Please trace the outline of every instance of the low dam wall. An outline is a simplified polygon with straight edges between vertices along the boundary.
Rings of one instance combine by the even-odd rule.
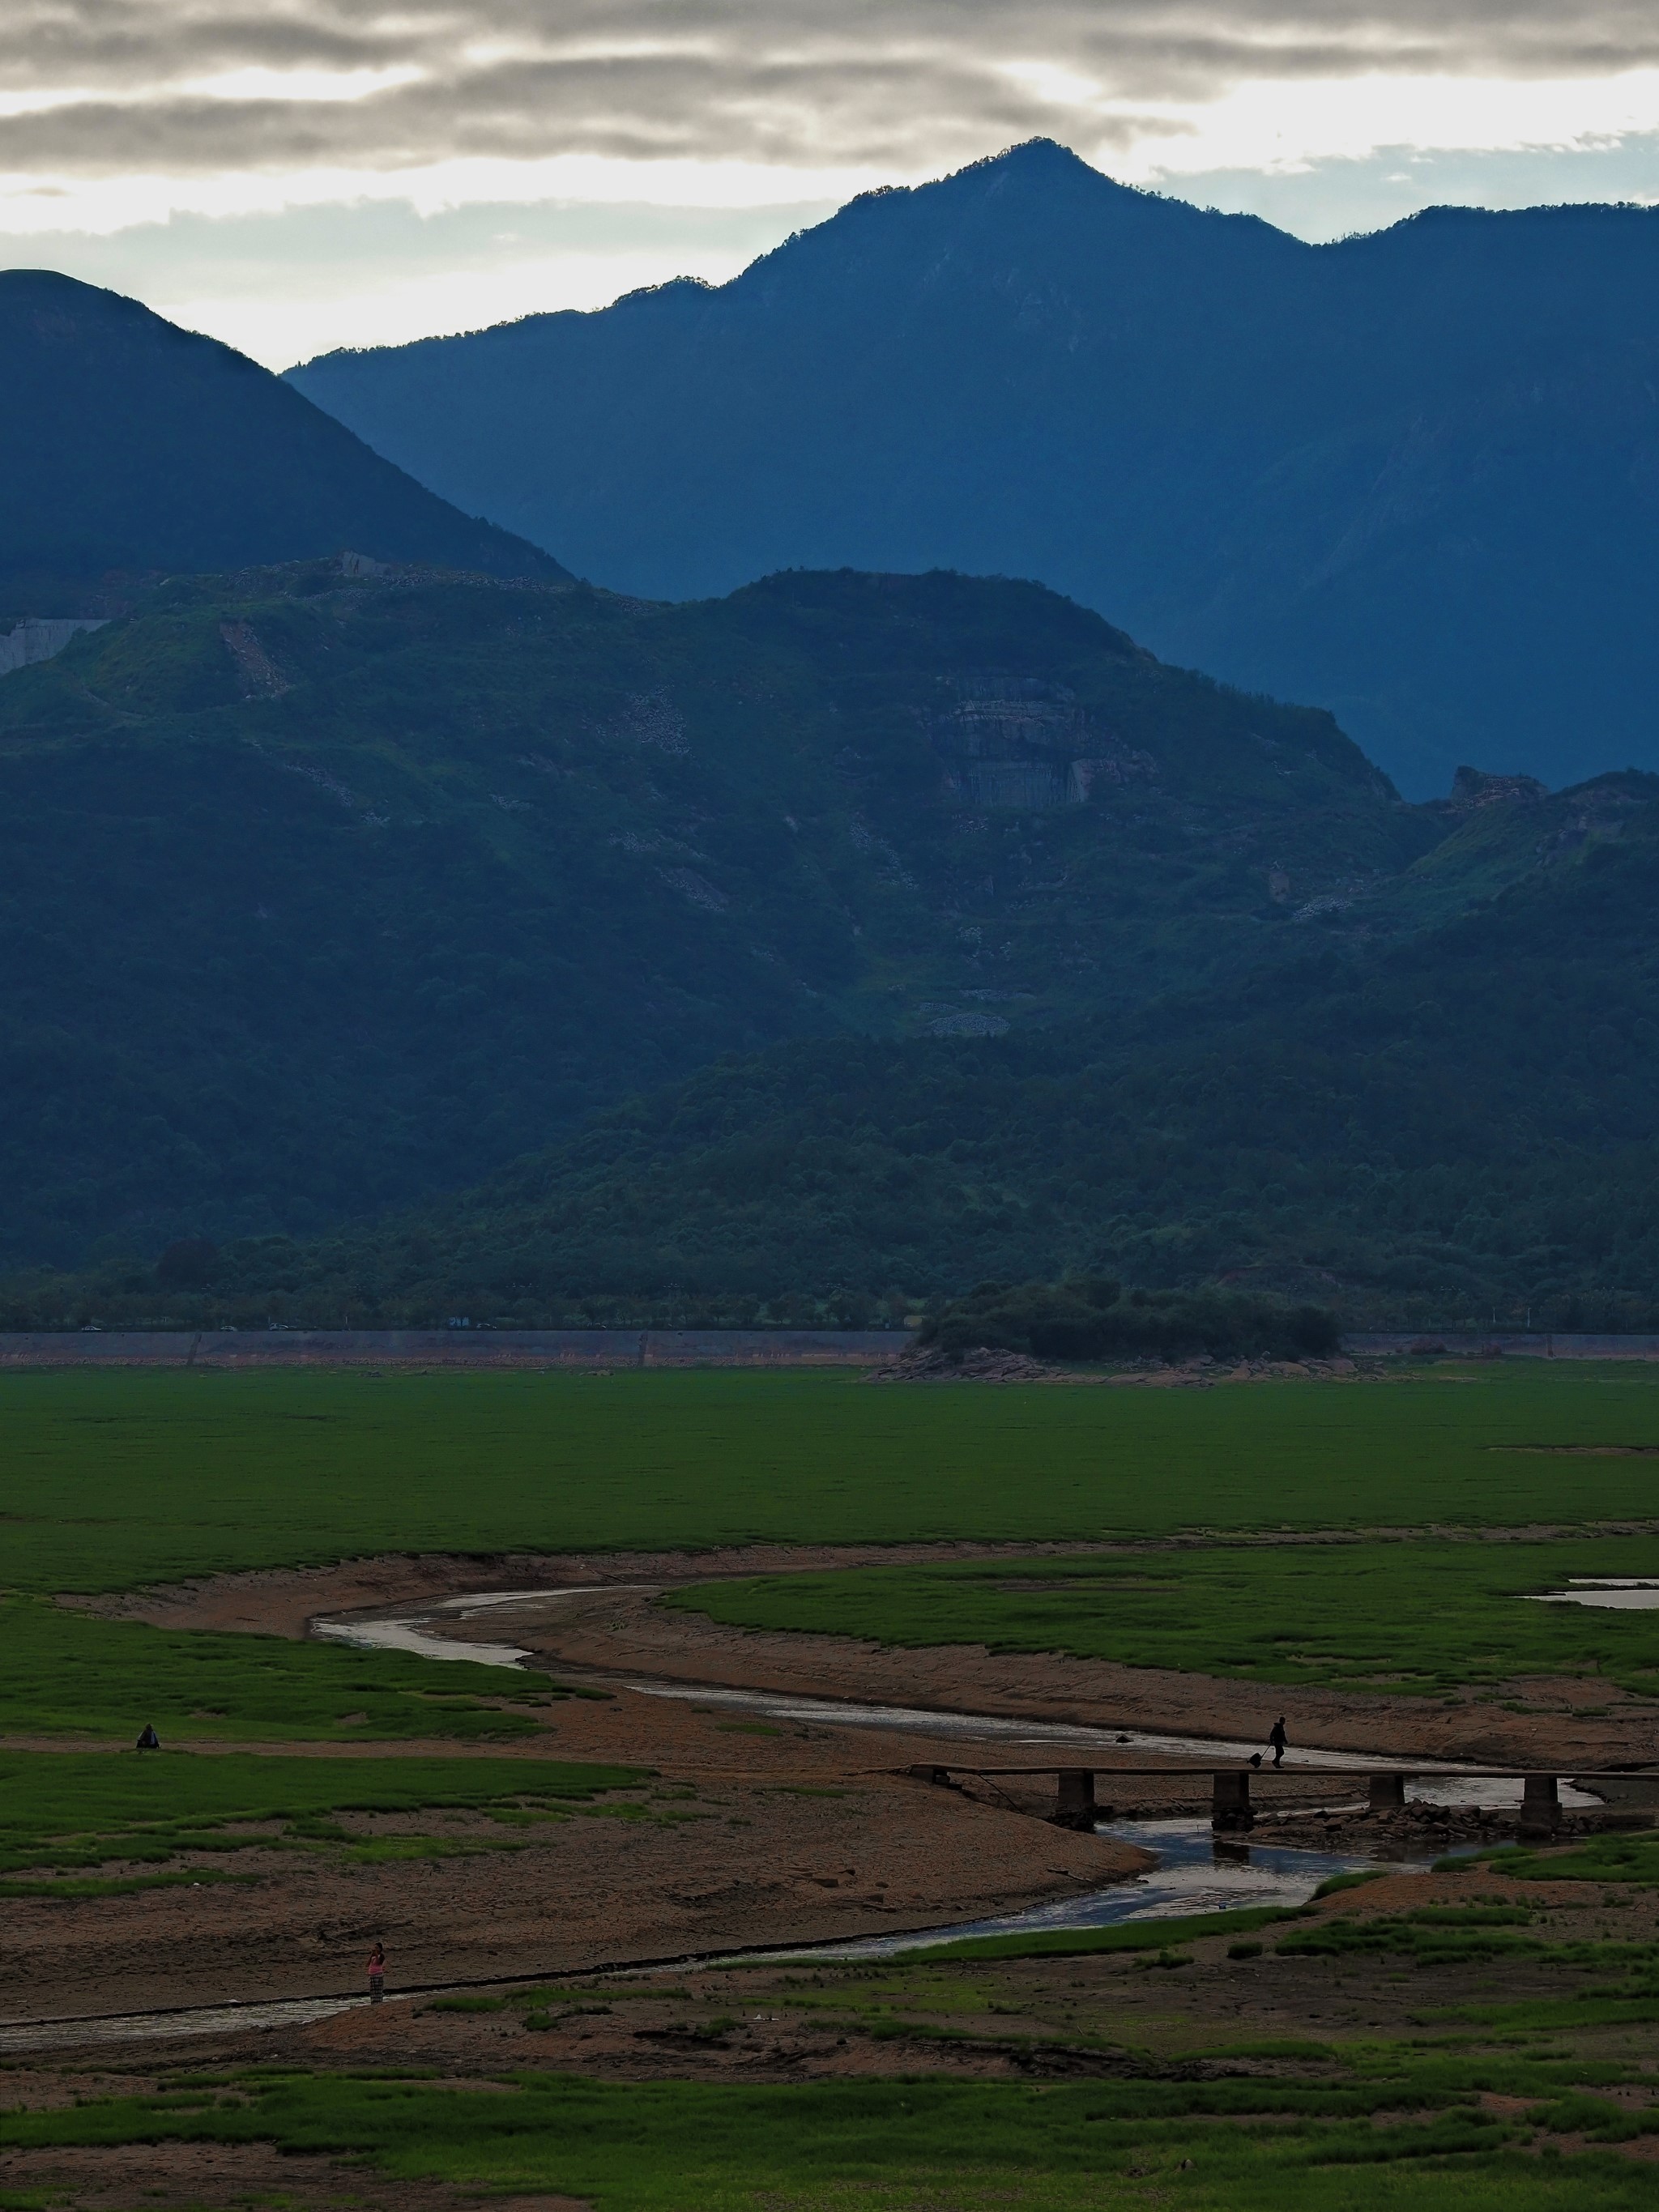
[[[1659,1334],[1548,1333],[1520,1331],[1449,1332],[1420,1330],[1408,1333],[1352,1334],[1343,1338],[1343,1351],[1354,1357],[1401,1355],[1431,1356],[1440,1354],[1480,1358],[1516,1357],[1593,1359],[1618,1358],[1659,1359]]]
[[[142,1365],[240,1369],[284,1366],[415,1365],[479,1368],[866,1367],[896,1361],[913,1340],[910,1331],[592,1329],[278,1330],[81,1330],[0,1333],[0,1369]],[[1420,1332],[1350,1334],[1342,1346],[1350,1356],[1659,1359],[1659,1334]]]
[[[247,1369],[265,1366],[417,1364],[464,1367],[591,1368],[865,1366],[896,1359],[910,1340],[907,1331],[711,1330],[464,1330],[73,1331],[0,1334],[0,1368],[143,1365]]]

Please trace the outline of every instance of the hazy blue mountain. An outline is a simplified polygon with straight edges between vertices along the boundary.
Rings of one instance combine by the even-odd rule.
[[[1443,791],[1462,759],[1567,782],[1604,769],[1659,764],[1659,210],[1582,206],[1501,213],[1435,209],[1374,235],[1312,247],[1258,222],[1121,188],[1054,144],[1038,141],[928,186],[866,195],[717,289],[681,281],[595,313],[543,315],[465,337],[322,358],[289,373],[297,388],[444,495],[535,540],[613,587],[666,597],[709,594],[785,565],[904,570],[940,566],[1036,577],[1121,620],[1160,653],[1249,686],[1325,705],[1413,796]]]
[[[9,428],[0,515],[0,614],[69,612],[82,587],[111,571],[196,571],[352,551],[384,560],[432,562],[503,575],[563,575],[557,562],[492,524],[471,519],[387,461],[279,379],[221,343],[179,329],[133,301],[46,270],[0,272],[0,404]]]

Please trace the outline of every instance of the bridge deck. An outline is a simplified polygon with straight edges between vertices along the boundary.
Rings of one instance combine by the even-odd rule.
[[[1371,1775],[1397,1774],[1407,1778],[1433,1781],[1484,1780],[1522,1780],[1551,1771],[1589,1778],[1659,1778],[1659,1766],[1633,1766],[1608,1769],[1538,1765],[1528,1768],[1486,1766],[1449,1767],[1431,1762],[1417,1765],[1396,1764],[1382,1759],[1361,1765],[1316,1765],[1302,1763],[1276,1766],[1265,1756],[1258,1767],[1246,1759],[1197,1759],[1175,1765],[1108,1764],[1082,1757],[1035,1765],[979,1765],[953,1761],[927,1761],[927,1771],[986,1777],[1044,1775],[1073,1772],[1141,1777],[1244,1771],[1257,1776],[1273,1774],[1284,1778],[1346,1778],[1359,1786]]]

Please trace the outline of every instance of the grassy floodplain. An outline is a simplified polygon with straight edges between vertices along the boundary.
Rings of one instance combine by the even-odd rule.
[[[239,1634],[167,1632],[138,1623],[106,1620],[57,1607],[43,1597],[0,1598],[0,1729],[25,1734],[126,1735],[138,1699],[148,1713],[165,1716],[168,1739],[246,1742],[444,1737],[488,1741],[535,1735],[538,1723],[532,1713],[482,1701],[509,1699],[516,1708],[544,1706],[569,1692],[544,1678],[461,1659],[438,1668],[421,1656]]]
[[[891,1646],[982,1644],[995,1651],[1053,1652],[1277,1684],[1428,1695],[1504,1685],[1525,1675],[1586,1676],[1649,1698],[1659,1693],[1659,1612],[1612,1611],[1534,1601],[1577,1577],[1659,1576],[1659,1536],[1534,1542],[1407,1541],[1229,1547],[1094,1559],[890,1568],[722,1581],[672,1593],[665,1601],[736,1626],[850,1635]]]
[[[960,2212],[1085,2212],[1084,2208],[1175,2206],[1185,2212],[1582,2212],[1659,2202],[1652,2170],[1594,2148],[1570,2161],[1528,2156],[1521,2148],[1540,2121],[1616,2142],[1638,2132],[1607,2099],[1584,2094],[1587,2073],[1618,2081],[1626,2070],[1516,2057],[1493,2064],[1399,2045],[1330,2055],[1322,2079],[1023,2085],[905,2079],[744,2087],[696,2082],[613,2084],[533,2072],[484,2088],[347,2077],[200,2076],[158,2098],[117,2100],[0,2120],[0,2145],[20,2148],[71,2144],[273,2141],[288,2151],[354,2152],[388,2176],[513,2194],[554,2191],[619,2212],[750,2212],[778,2203],[823,2212],[918,2212],[946,2204]],[[1485,2101],[1495,2092],[1516,2102],[1502,2118]]]
[[[7,1473],[0,1565],[0,1731],[131,1735],[151,1718],[173,1739],[492,1738],[526,1733],[525,1677],[495,1669],[251,1638],[182,1634],[63,1612],[52,1593],[105,1593],[210,1571],[325,1565],[369,1554],[708,1547],[744,1541],[1098,1540],[1212,1534],[1587,1526],[1659,1517],[1659,1375],[1643,1366],[1526,1364],[1375,1382],[1270,1382],[1202,1390],[872,1386],[848,1373],[81,1372],[0,1376],[0,1434]],[[1431,1689],[1536,1668],[1595,1669],[1641,1687],[1659,1662],[1659,1616],[1605,1616],[1518,1600],[1566,1574],[1659,1570],[1659,1539],[1601,1537],[1540,1544],[1446,1543],[1182,1551],[1156,1566],[1035,1561],[1023,1567],[884,1569],[720,1586],[685,1601],[747,1625],[824,1628],[902,1643],[977,1641],[1281,1680]]]
[[[1658,1516],[1659,1373],[1643,1366],[1528,1363],[1394,1382],[1267,1382],[1198,1391],[1059,1388],[872,1387],[848,1373],[623,1372],[618,1374],[88,1371],[0,1376],[0,1438],[6,1471],[0,1586],[27,1591],[107,1591],[218,1570],[324,1564],[372,1553],[713,1546],[744,1540],[1091,1540],[1215,1531],[1575,1526]]]
[[[882,1615],[896,1642],[984,1632],[988,1608],[1048,1649],[1086,1628],[1144,1662],[1267,1669],[1271,1679],[1373,1681],[1392,1669],[1425,1689],[1528,1664],[1595,1665],[1644,1687],[1657,1662],[1650,1619],[1589,1615],[1522,1603],[1522,1589],[1574,1572],[1644,1571],[1659,1564],[1659,1538],[1595,1531],[1659,1518],[1659,1378],[1645,1368],[1444,1369],[1390,1382],[1279,1383],[1177,1391],[872,1388],[845,1374],[252,1374],[140,1371],[0,1376],[0,1729],[61,1744],[0,1759],[0,1893],[71,1898],[183,1880],[234,1882],[252,1847],[376,1857],[510,1849],[537,1823],[565,1818],[677,1819],[630,1771],[498,1756],[526,1723],[524,1677],[273,1638],[191,1635],[54,1607],[54,1593],[106,1593],[218,1571],[325,1564],[376,1553],[706,1547],[746,1540],[1085,1541],[1206,1534],[1224,1540],[1134,1559],[811,1575],[789,1584],[792,1603]],[[1559,1990],[1482,1999],[1470,1985],[1410,2039],[1182,2048],[1172,2066],[1128,2051],[1103,2078],[1036,2083],[921,2074],[793,2084],[673,2080],[618,2083],[550,2070],[534,2058],[552,2015],[522,1993],[495,2013],[525,2035],[525,2056],[473,2082],[292,2070],[168,2074],[162,2091],[0,2115],[0,2148],[276,2142],[361,2160],[393,2182],[571,2196],[609,2212],[1634,2212],[1659,2205],[1659,2171],[1620,2150],[1659,2127],[1644,2096],[1648,2034],[1659,2014],[1658,1945],[1614,1932],[1560,1948]],[[1312,1922],[1263,1911],[1013,1947],[1040,1962],[1065,1952],[1079,1974],[1120,1969],[1172,1990],[1231,1942],[1239,1972],[1558,1972],[1522,1906],[1397,1915],[1312,1942]],[[821,1995],[873,2036],[963,2033],[947,1978],[1019,1966],[1007,1942],[855,1971]],[[1570,1855],[1577,1887],[1604,1899],[1642,1889],[1656,1871],[1641,1838],[1607,1838]],[[113,1756],[78,1747],[155,1717],[168,1741],[330,1746],[327,1758],[204,1752]],[[1407,1595],[1419,1611],[1410,1650],[1377,1640],[1377,1624]],[[1346,1545],[1230,1545],[1260,1534],[1348,1533]],[[377,1833],[360,1816],[432,1810],[422,1830]],[[472,1738],[465,1757],[397,1748],[412,1735]],[[1001,1985],[958,2001],[963,2017],[1005,2011]],[[755,1606],[771,1585],[722,1585],[721,1603]],[[340,1755],[347,1734],[393,1747],[372,1759]]]

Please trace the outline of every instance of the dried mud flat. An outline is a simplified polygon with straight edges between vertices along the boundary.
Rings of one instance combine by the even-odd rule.
[[[1123,1845],[1047,1826],[1054,1785],[1002,1780],[942,1792],[903,1775],[909,1765],[1016,1764],[1016,1753],[913,1724],[902,1729],[761,1720],[718,1699],[724,1689],[1231,1741],[1259,1740],[1280,1709],[1299,1747],[1571,1771],[1659,1757],[1659,1712],[1610,1694],[1601,1717],[1572,1713],[1583,1686],[1540,1681],[1455,1705],[1324,1691],[1261,1691],[1233,1681],[1049,1655],[993,1654],[977,1646],[890,1650],[847,1638],[736,1630],[656,1602],[674,1584],[719,1576],[926,1559],[1072,1554],[1105,1547],[1055,1546],[743,1547],[714,1553],[364,1560],[331,1569],[232,1575],[100,1602],[100,1607],[171,1627],[302,1634],[319,1616],[374,1615],[502,1588],[531,1594],[465,1618],[437,1613],[422,1626],[465,1650],[470,1635],[524,1647],[556,1675],[609,1693],[532,1709],[538,1732],[520,1754],[648,1767],[664,1787],[696,1793],[678,1805],[641,1792],[634,1820],[581,1811],[521,1850],[349,1869],[274,1852],[237,1855],[253,1887],[164,1891],[111,1900],[19,1904],[0,1939],[12,2018],[210,2000],[228,1993],[220,1960],[234,1952],[234,1995],[253,1998],[350,1988],[368,1940],[386,1939],[404,1981],[434,1984],[933,1925],[986,1916],[1122,1879],[1146,1862]],[[1100,1796],[1129,1816],[1203,1810],[1208,1776],[1155,1779],[1158,1754],[1122,1752],[1146,1777],[1101,1778]],[[418,1829],[459,1847],[493,1840],[483,1815],[352,1820],[366,1835]],[[1284,1775],[1255,1785],[1264,1813],[1334,1799],[1332,1787]],[[1392,1846],[1344,1820],[1283,1832],[1286,1843]],[[309,1747],[319,1756],[457,1752],[447,1742]],[[1505,1711],[1497,1698],[1522,1689],[1528,1709]]]
[[[506,1587],[532,1594],[473,1616],[476,1634],[532,1650],[550,1671],[607,1693],[530,1709],[538,1730],[516,1754],[648,1768],[654,1779],[627,1799],[592,1806],[501,1849],[501,1830],[477,1814],[343,1817],[363,1837],[427,1836],[453,1854],[363,1866],[300,1852],[242,1850],[234,1863],[255,1882],[90,1899],[16,1899],[0,1940],[10,2020],[351,1990],[369,1941],[382,1937],[404,1986],[593,1970],[600,1965],[915,1929],[988,1916],[1125,1879],[1147,1863],[1132,1846],[1048,1825],[1042,1785],[991,1783],[944,1791],[908,1778],[908,1765],[1016,1763],[1007,1749],[964,1748],[960,1734],[757,1719],[718,1700],[726,1688],[1103,1729],[1258,1741],[1279,1709],[1300,1747],[1570,1770],[1650,1760],[1659,1754],[1659,1714],[1634,1700],[1592,1721],[1567,1710],[1581,1685],[1528,1684],[1528,1710],[1506,1712],[1493,1700],[1425,1707],[1422,1700],[1316,1691],[1261,1692],[1235,1682],[1048,1655],[994,1655],[979,1647],[891,1651],[846,1638],[737,1631],[655,1601],[672,1584],[726,1574],[926,1559],[1075,1554],[1103,1546],[746,1547],[702,1554],[369,1559],[331,1569],[229,1575],[100,1602],[97,1609],[175,1627],[302,1634],[318,1616],[383,1612]],[[1102,1784],[1101,1795],[1138,1814],[1200,1809],[1208,1777],[1157,1778],[1158,1755],[1123,1752],[1146,1775]],[[449,1741],[234,1747],[321,1756],[468,1755]],[[1287,1772],[1257,1785],[1264,1811],[1332,1801],[1332,1786]],[[468,1623],[441,1613],[422,1626],[466,1646]]]
[[[861,1997],[860,1969],[808,1961],[700,1967],[710,1954],[913,1930],[1001,1913],[1127,1880],[1150,1862],[1130,1844],[1053,1826],[1043,1784],[989,1778],[942,1790],[905,1772],[911,1765],[1015,1761],[1012,1750],[965,1747],[944,1717],[967,1714],[1232,1738],[1261,1736],[1269,1715],[1262,1692],[1234,1682],[1061,1658],[954,1647],[907,1652],[832,1637],[740,1632],[656,1603],[676,1583],[793,1568],[1098,1552],[1105,1546],[744,1547],[718,1553],[363,1560],[331,1570],[229,1576],[99,1602],[97,1609],[176,1627],[303,1634],[319,1616],[383,1613],[504,1588],[533,1594],[472,1615],[472,1633],[529,1649],[550,1672],[605,1693],[528,1708],[538,1733],[507,1755],[648,1768],[641,1785],[526,1832],[469,1812],[338,1815],[362,1839],[440,1845],[446,1855],[353,1864],[345,1850],[243,1850],[229,1863],[253,1881],[95,1899],[14,1899],[0,1927],[1,2010],[10,2021],[358,1991],[368,1943],[386,1941],[392,1996],[301,2024],[243,2025],[118,2045],[70,2025],[33,2057],[14,2042],[0,2075],[0,2109],[167,2089],[200,2069],[411,2074],[459,2090],[507,2092],[515,2075],[551,2073],[616,2081],[779,2082],[945,2075],[988,2081],[1247,2073],[1258,2061],[1190,2055],[1226,2042],[1408,2033],[1425,2001],[1460,1999],[1468,1973],[1452,1966],[1354,1978],[1349,1961],[1198,1937],[1173,1959],[1112,1954],[976,1964],[966,1996],[921,1973],[896,2011],[893,1976]],[[186,2212],[268,2199],[307,2212],[579,2212],[573,2200],[390,2179],[366,2163],[249,2143],[143,2143],[0,2154],[0,2190],[101,2212]],[[1583,1686],[1534,1683],[1525,1711],[1315,1692],[1267,1693],[1302,1746],[1565,1768],[1654,1758],[1659,1718],[1638,1703],[1589,1722],[1566,1710]],[[1263,1820],[1255,1840],[1365,1848],[1356,1825],[1323,1820],[1332,1782],[1288,1770],[1252,1785]],[[1499,1869],[1389,1875],[1315,1911],[1403,1912],[1507,1893]],[[1523,1902],[1559,1914],[1563,1936],[1659,1934],[1659,1898],[1642,1893],[1613,1914],[1583,1884],[1528,1884]],[[933,1711],[903,1729],[757,1717],[719,1700],[724,1688]],[[1203,1808],[1208,1774],[1159,1771],[1156,1754],[1122,1753],[1143,1771],[1103,1784],[1123,1812],[1146,1816]],[[286,1755],[471,1755],[446,1741],[238,1747]],[[1523,2000],[1562,1986],[1534,1962],[1483,1963],[1481,1987]],[[469,1622],[441,1613],[421,1626],[466,1646]],[[441,1992],[459,1984],[486,2009],[460,2011]]]
[[[908,1758],[948,1757],[948,1746],[825,1728],[763,1729],[678,1703],[626,1692],[537,1710],[540,1733],[517,1755],[649,1769],[652,1781],[525,1831],[471,1813],[338,1815],[340,1825],[367,1838],[432,1838],[453,1855],[341,1865],[338,1854],[246,1848],[229,1863],[254,1882],[167,1887],[110,1898],[9,1899],[0,1934],[5,2021],[358,1990],[368,1943],[383,1939],[402,1986],[567,1972],[607,1963],[878,1933],[981,1916],[1108,1885],[1142,1869],[1147,1855],[1107,1838],[1071,1833],[1003,1807],[972,1803],[896,1772]],[[466,1756],[452,1742],[398,1742],[384,1753]],[[324,1757],[382,1747],[312,1746]],[[290,1755],[307,1746],[246,1747]],[[199,1854],[204,1875],[228,1863]]]
[[[104,1617],[137,1620],[161,1627],[304,1636],[316,1618],[506,1589],[532,1591],[653,1587],[729,1576],[986,1559],[1080,1556],[1139,1547],[1071,1541],[988,1543],[960,1541],[883,1545],[796,1545],[755,1543],[695,1552],[376,1555],[323,1568],[256,1570],[210,1576],[110,1595],[61,1597],[58,1602]]]
[[[491,2212],[580,2212],[578,2200],[546,2194],[521,2198],[456,2189],[441,2183],[392,2179],[356,2161],[348,2162],[319,2154],[295,2154],[263,2142],[233,2144],[164,2142],[59,2148],[50,2152],[0,2154],[0,2191],[86,2212],[204,2212],[204,2208],[261,2204],[305,2212],[460,2212],[488,2203]],[[105,2084],[106,2093],[121,2095],[172,2086],[155,2078]]]
[[[1354,1957],[1279,1948],[1281,1926],[1253,1947],[1188,1934],[1176,1959],[1143,1953],[959,1962],[879,1973],[799,1962],[617,1976],[531,1994],[503,1983],[477,2012],[408,1996],[300,2027],[158,2046],[117,2060],[92,2049],[0,2074],[0,2108],[34,2109],[177,2087],[179,2068],[233,2076],[246,2068],[417,2075],[440,2087],[509,2094],[514,2077],[531,2070],[631,2085],[684,2080],[739,2085],[928,2077],[991,2081],[1275,2080],[1286,2068],[1276,2049],[1413,2034],[1468,1997],[1468,1969],[1454,1962],[1356,1974]],[[489,2195],[434,2182],[390,2181],[360,2162],[277,2153],[269,2142],[145,2145],[0,2154],[0,2191],[40,2191],[92,2212],[183,2211],[270,2198],[307,2212],[460,2212],[485,2202],[505,2212],[574,2212],[568,2197]],[[1522,1905],[1551,1945],[1659,1936],[1659,1893],[1641,1890],[1613,1903],[1594,1884],[1510,1881],[1497,1866],[1445,1873],[1401,1872],[1316,1905],[1292,1928],[1462,1906]],[[1483,2002],[1559,1999],[1595,1972],[1539,1959],[1492,1957],[1480,1967]],[[1618,2093],[1633,2112],[1651,2108],[1656,2082]],[[1659,2148],[1651,2136],[1619,2147],[1640,2160]]]

